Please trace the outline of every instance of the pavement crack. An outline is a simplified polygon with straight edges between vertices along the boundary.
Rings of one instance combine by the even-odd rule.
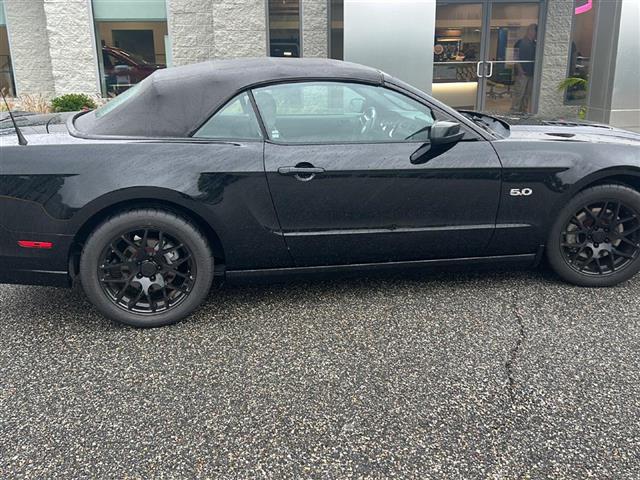
[[[517,292],[514,292],[514,300],[511,309],[516,321],[517,327],[517,337],[515,343],[509,352],[508,358],[505,363],[505,367],[508,381],[508,388],[510,397],[512,402],[515,402],[516,398],[516,383],[514,370],[521,353],[523,343],[526,339],[526,332],[523,314],[519,307],[519,300]]]

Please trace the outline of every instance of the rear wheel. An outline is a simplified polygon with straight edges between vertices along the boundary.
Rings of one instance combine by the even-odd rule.
[[[627,280],[640,270],[640,193],[628,187],[617,185],[603,185],[590,188],[576,195],[561,212],[552,229],[548,244],[547,254],[550,264],[561,277],[570,282],[581,286],[600,287],[611,286]]]
[[[85,244],[80,260],[80,277],[83,288],[91,302],[107,317],[125,324],[141,327],[154,327],[174,323],[186,317],[202,303],[210,288],[213,278],[213,260],[207,241],[193,224],[169,212],[153,209],[141,209],[128,211],[112,217],[96,228]]]

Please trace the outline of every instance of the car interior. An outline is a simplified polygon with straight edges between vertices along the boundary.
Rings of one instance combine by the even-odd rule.
[[[435,121],[434,114],[429,108],[398,93],[381,87],[355,84],[344,84],[325,82],[280,84],[252,90],[263,122],[270,140],[282,143],[347,142],[372,141],[401,141],[405,140],[428,141],[430,127]],[[243,93],[232,100],[209,120],[194,136],[199,138],[254,139],[261,138],[259,126],[247,94]]]

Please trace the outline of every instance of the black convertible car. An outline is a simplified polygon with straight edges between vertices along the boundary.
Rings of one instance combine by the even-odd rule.
[[[452,264],[514,262],[532,266],[545,255],[556,272],[567,281],[584,286],[609,286],[627,280],[640,270],[640,135],[602,125],[556,121],[511,125],[498,118],[474,112],[457,112],[406,84],[375,69],[335,60],[267,59],[219,61],[159,71],[97,110],[69,115],[15,118],[24,136],[20,141],[9,118],[0,123],[0,282],[69,286],[77,278],[91,301],[105,316],[135,326],[158,326],[181,320],[202,303],[216,275],[234,281],[258,276]]]

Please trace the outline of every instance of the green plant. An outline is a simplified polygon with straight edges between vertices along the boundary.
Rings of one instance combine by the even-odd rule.
[[[65,112],[76,111],[86,109],[92,109],[96,108],[96,102],[89,96],[85,94],[66,94],[53,98],[51,101],[53,111],[58,112]]]
[[[588,80],[584,78],[578,77],[568,77],[561,81],[558,85],[558,91],[567,93],[572,92],[581,91],[586,92],[588,84]],[[578,117],[581,119],[586,119],[587,107],[583,105],[579,107]]]
[[[588,83],[586,79],[578,77],[568,77],[560,82],[558,85],[558,90],[562,92],[571,89],[582,89],[586,90]]]

